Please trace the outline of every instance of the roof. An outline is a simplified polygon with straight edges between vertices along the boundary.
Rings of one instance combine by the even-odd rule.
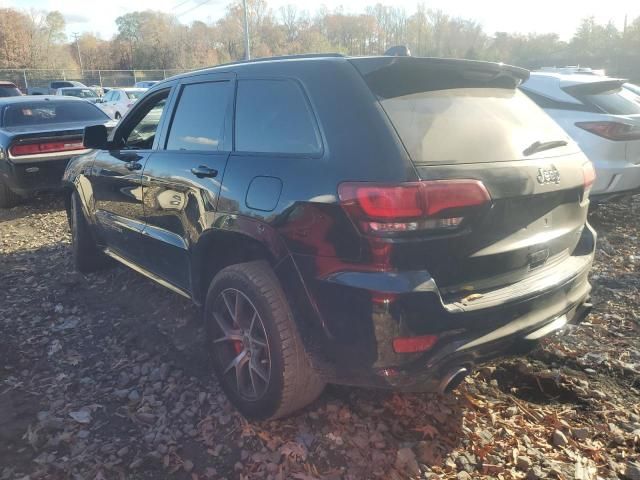
[[[523,85],[525,89],[552,99],[558,101],[578,104],[582,103],[563,89],[567,87],[573,87],[577,85],[586,85],[595,83],[614,82],[622,82],[623,80],[605,76],[586,74],[566,74],[551,72],[532,72],[528,81]]]
[[[0,86],[9,86],[16,87],[16,84],[14,82],[8,81],[4,81],[0,80]]]
[[[77,97],[66,96],[42,95],[24,95],[22,96],[4,97],[0,97],[0,106],[18,103],[38,103],[40,102],[45,103],[50,101],[61,102],[86,102],[85,100]]]

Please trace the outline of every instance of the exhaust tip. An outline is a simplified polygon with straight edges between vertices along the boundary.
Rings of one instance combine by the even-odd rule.
[[[466,367],[459,367],[451,370],[444,376],[440,384],[438,391],[442,394],[448,394],[452,392],[464,379],[470,372]]]

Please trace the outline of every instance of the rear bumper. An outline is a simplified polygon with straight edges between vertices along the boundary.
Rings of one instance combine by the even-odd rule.
[[[587,225],[574,254],[544,275],[534,276],[531,282],[524,281],[487,294],[485,298],[469,304],[443,301],[435,282],[426,271],[402,272],[342,272],[323,279],[314,278],[308,258],[297,258],[296,262],[326,334],[321,343],[315,335],[308,347],[322,353],[323,372],[332,382],[420,391],[436,391],[442,388],[443,379],[460,368],[470,370],[480,363],[511,353],[524,343],[529,344],[568,323],[580,322],[588,313],[591,287],[588,280],[597,234]],[[394,338],[437,334],[438,340],[434,347],[425,353],[398,354],[393,351],[392,342]]]
[[[595,162],[597,178],[591,194],[591,198],[597,201],[605,201],[622,195],[626,195],[636,193],[640,191],[640,164],[632,164],[632,163],[607,161],[607,162]]]
[[[40,191],[51,190],[56,190],[62,188],[62,177],[70,158],[64,158],[24,163],[14,163],[9,160],[0,161],[0,174],[2,178],[12,191],[19,195],[27,196]]]

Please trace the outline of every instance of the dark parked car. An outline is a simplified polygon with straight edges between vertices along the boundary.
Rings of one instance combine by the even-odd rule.
[[[75,155],[89,151],[81,144],[84,126],[97,124],[110,125],[112,121],[96,106],[82,100],[69,97],[17,96],[0,98],[0,208],[13,206],[23,197],[45,190],[59,189],[62,184],[62,176],[69,159]]]
[[[542,337],[584,317],[590,309],[588,275],[593,259],[595,233],[587,223],[588,195],[594,178],[593,167],[574,142],[516,87],[529,73],[519,68],[484,62],[404,57],[352,58],[326,55],[278,58],[227,65],[175,77],[152,87],[128,112],[108,139],[104,127],[85,128],[85,146],[97,150],[73,160],[65,172],[74,263],[80,271],[94,270],[109,256],[203,306],[212,364],[226,393],[241,412],[251,418],[277,418],[305,406],[319,395],[326,382],[414,390],[451,391],[479,362],[531,346]]]
[[[23,94],[13,82],[0,81],[0,97],[7,97],[20,96]]]

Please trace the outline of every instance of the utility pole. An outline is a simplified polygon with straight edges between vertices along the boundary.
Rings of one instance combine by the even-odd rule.
[[[248,19],[247,0],[243,0],[244,16],[244,30],[245,52],[245,60],[250,60],[250,51],[249,30]]]
[[[75,40],[77,51],[80,69],[82,74],[83,70],[83,67],[80,49],[79,45],[79,41],[78,41],[80,34],[76,32],[72,34]]]

